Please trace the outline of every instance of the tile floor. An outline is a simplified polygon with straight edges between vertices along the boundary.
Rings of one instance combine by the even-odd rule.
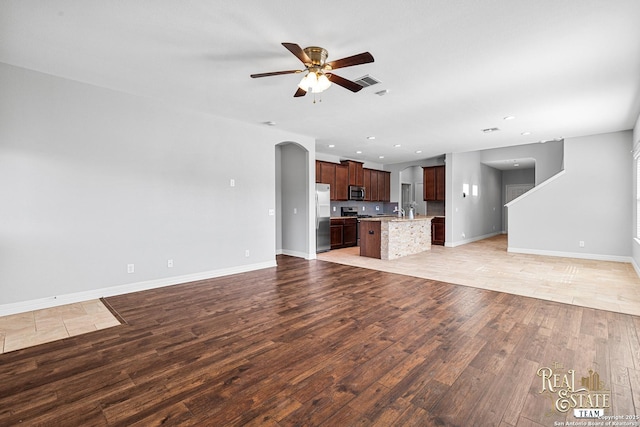
[[[631,264],[625,263],[507,253],[507,236],[502,235],[454,248],[435,246],[429,251],[393,260],[386,261],[359,256],[359,247],[335,250],[317,255],[318,259],[332,262],[431,279],[581,306],[635,315],[640,315],[640,280]],[[118,321],[99,299],[80,303],[8,316],[0,317],[0,353],[7,352],[96,330],[119,325]]]
[[[640,315],[640,279],[630,263],[612,262],[523,254],[507,253],[507,235],[499,235],[494,237],[453,248],[434,246],[429,251],[393,260],[381,260],[359,256],[359,248],[355,247],[329,251],[318,255],[318,259],[322,260],[452,283],[587,307],[635,315]]]
[[[0,353],[4,353],[89,332],[114,326],[121,324],[100,300],[92,300],[83,302],[12,315],[0,317]]]

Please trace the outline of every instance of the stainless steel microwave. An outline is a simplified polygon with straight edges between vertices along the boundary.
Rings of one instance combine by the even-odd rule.
[[[364,201],[365,199],[365,187],[359,186],[349,186],[349,200],[358,201]]]

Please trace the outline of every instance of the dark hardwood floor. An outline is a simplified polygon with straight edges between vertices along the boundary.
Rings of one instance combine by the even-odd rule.
[[[537,374],[539,368],[575,369],[577,379],[595,368],[611,398],[607,415],[640,415],[640,346],[637,317],[324,262],[279,256],[277,268],[108,298],[108,302],[128,324],[0,355],[0,425],[109,425],[182,425],[347,426],[351,425],[410,426],[554,426],[554,422],[574,420],[572,411],[563,414],[551,408],[556,398],[541,392],[543,381]]]

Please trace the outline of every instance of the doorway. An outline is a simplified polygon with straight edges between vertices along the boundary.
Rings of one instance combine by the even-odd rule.
[[[402,203],[402,207],[401,207],[404,211],[407,216],[410,208],[411,208],[411,204],[414,202],[412,188],[412,184],[402,183],[402,193],[401,197]]]
[[[505,186],[505,205],[524,194],[533,188],[535,186],[532,184],[510,184]],[[504,229],[508,234],[508,208],[504,207]]]
[[[309,196],[309,152],[302,146],[293,142],[284,142],[275,146],[276,163],[276,253],[305,258],[311,257],[310,246],[309,217],[310,213]]]

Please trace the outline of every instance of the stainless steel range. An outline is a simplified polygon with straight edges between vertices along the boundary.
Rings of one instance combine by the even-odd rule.
[[[341,216],[346,217],[369,218],[373,216],[364,214],[359,214],[358,207],[341,207]],[[360,222],[358,219],[357,224],[356,232],[357,246],[360,246]]]

